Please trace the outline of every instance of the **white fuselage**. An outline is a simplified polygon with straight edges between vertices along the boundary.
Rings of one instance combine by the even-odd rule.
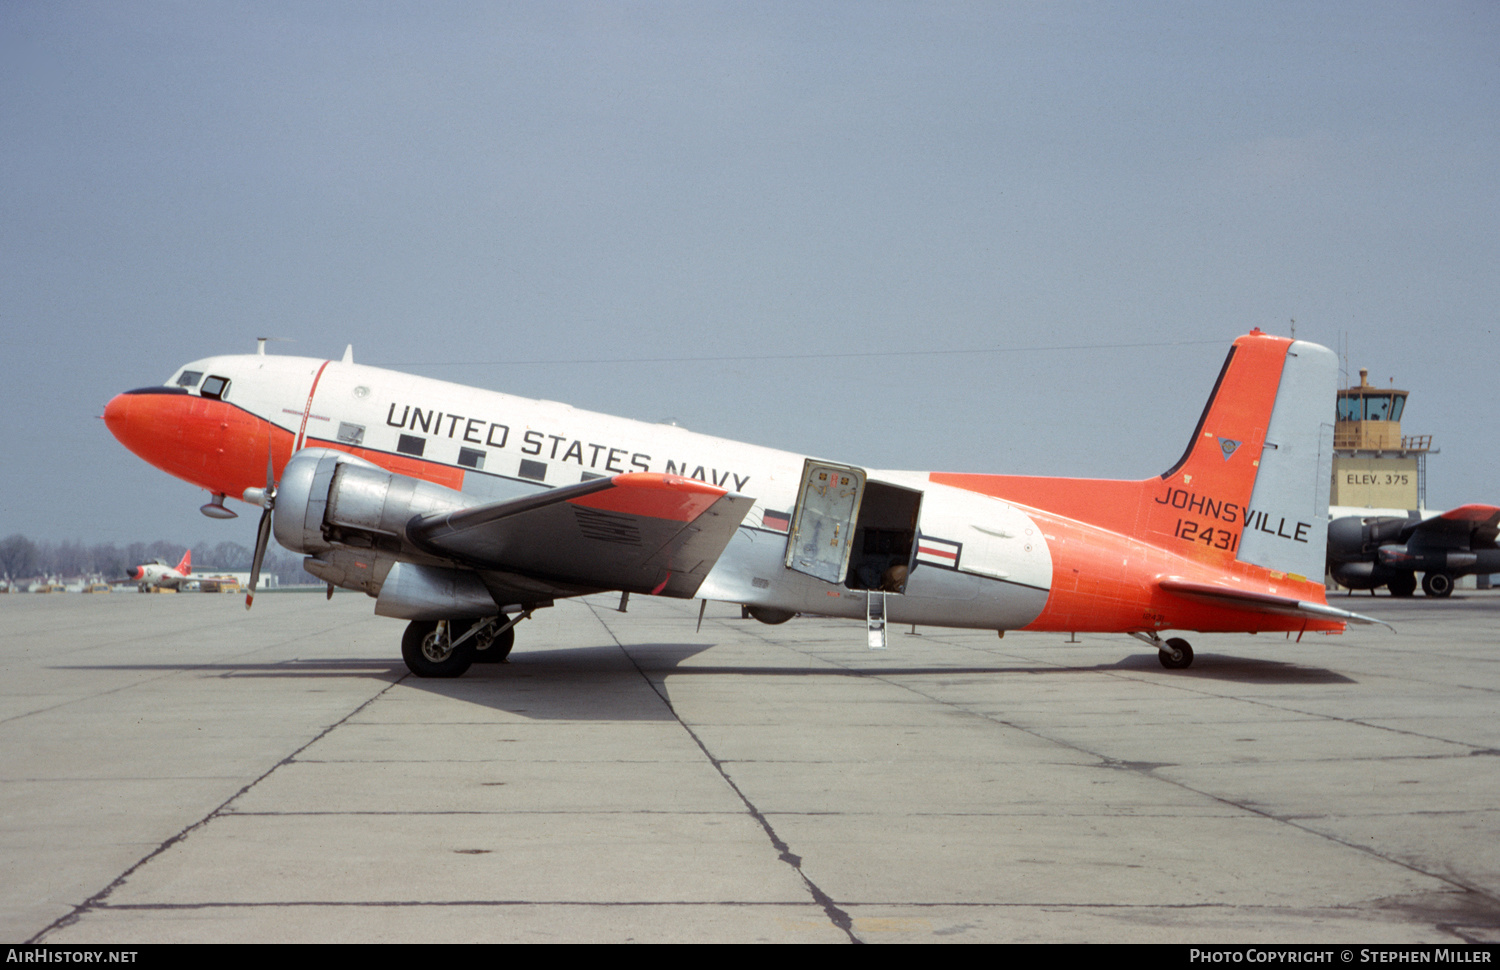
[[[842,616],[865,616],[867,591],[819,579],[787,567],[788,519],[797,505],[806,456],[695,433],[676,426],[647,423],[347,362],[257,355],[208,358],[187,365],[168,385],[176,384],[183,371],[228,378],[222,400],[294,434],[294,446],[345,449],[397,471],[455,487],[480,502],[514,499],[546,489],[629,472],[663,473],[696,479],[755,499],[754,506],[697,594],[703,598]],[[914,567],[903,595],[891,596],[888,612],[891,621],[1005,629],[1024,627],[1042,612],[1053,579],[1047,540],[1029,512],[995,498],[931,482],[925,473],[869,470],[868,483],[921,493]]]

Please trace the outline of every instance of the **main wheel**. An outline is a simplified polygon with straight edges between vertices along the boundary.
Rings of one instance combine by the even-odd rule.
[[[1454,586],[1454,578],[1441,570],[1424,573],[1422,584],[1424,594],[1431,597],[1446,597],[1452,594]]]
[[[436,621],[413,621],[408,626],[402,640],[402,652],[403,658],[410,671],[418,677],[443,678],[452,678],[460,676],[470,667],[474,660],[473,644],[467,641],[456,648],[449,646],[451,638],[441,635]]]
[[[1409,597],[1413,595],[1417,584],[1415,572],[1400,573],[1386,584],[1391,595],[1397,597]]]
[[[472,638],[474,645],[474,663],[504,663],[514,646],[515,634],[515,626],[498,635],[482,633]]]
[[[1169,669],[1186,669],[1192,664],[1194,657],[1193,650],[1188,642],[1180,638],[1173,638],[1166,641],[1166,645],[1171,650],[1159,650],[1159,660],[1163,667]]]

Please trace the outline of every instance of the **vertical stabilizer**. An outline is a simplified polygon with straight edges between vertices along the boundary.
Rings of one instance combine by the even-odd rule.
[[[1328,348],[1300,341],[1289,347],[1266,438],[1237,558],[1245,562],[1313,580],[1319,579],[1325,566],[1329,484],[1332,471],[1333,424],[1332,415],[1337,380],[1337,358]]]
[[[1234,342],[1185,452],[1178,462],[1156,479],[1144,481],[1135,532],[1145,540],[1189,558],[1225,567],[1238,556],[1242,529],[1247,519],[1266,435],[1281,382],[1289,340],[1254,331]]]
[[[1322,575],[1325,551],[1337,361],[1329,349],[1255,331],[1234,341],[1183,457],[1162,475],[1139,481],[932,473],[932,481],[991,495],[1026,507],[1046,511],[1140,540],[1221,570],[1240,562],[1315,581]]]
[[[1332,412],[1337,362],[1331,351],[1319,346],[1255,332],[1236,340],[1184,457],[1149,490],[1143,531],[1149,540],[1188,557],[1224,566],[1232,559],[1303,578],[1321,576],[1327,521],[1327,489],[1331,472]]]

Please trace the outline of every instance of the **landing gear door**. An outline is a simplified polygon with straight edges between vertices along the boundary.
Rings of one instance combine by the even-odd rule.
[[[865,472],[861,469],[807,459],[805,463],[798,500],[789,534],[785,563],[788,568],[808,574],[832,584],[841,584],[847,571],[852,550],[852,540],[865,486]]]

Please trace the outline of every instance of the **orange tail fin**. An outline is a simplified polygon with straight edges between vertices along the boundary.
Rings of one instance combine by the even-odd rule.
[[[1336,360],[1328,349],[1255,331],[1235,341],[1182,459],[1159,476],[1141,481],[1048,478],[934,473],[931,480],[981,492],[1138,538],[1189,558],[1221,565],[1236,559],[1304,578],[1322,576],[1326,532]]]

